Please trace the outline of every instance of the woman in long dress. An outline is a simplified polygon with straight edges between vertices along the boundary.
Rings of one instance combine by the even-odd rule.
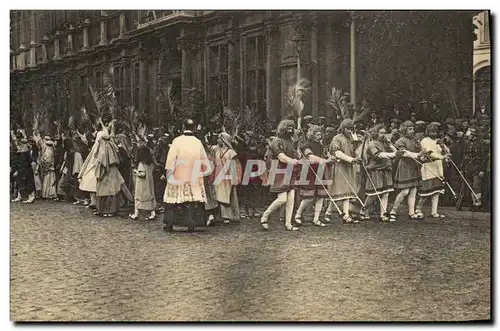
[[[214,158],[216,178],[214,184],[216,198],[219,204],[222,218],[224,223],[228,224],[232,221],[240,219],[240,213],[237,192],[236,188],[241,178],[241,165],[237,158],[237,154],[231,143],[231,136],[227,133],[219,133],[218,144],[215,148],[214,153]],[[227,176],[229,174],[231,179],[218,180]]]
[[[83,165],[78,178],[80,182],[79,189],[82,191],[90,193],[90,203],[88,207],[94,209],[96,208],[96,191],[97,181],[95,168],[96,168],[97,155],[97,151],[99,143],[103,136],[108,136],[109,134],[107,129],[105,125],[99,123],[99,130],[96,135],[94,143]]]
[[[39,158],[40,171],[42,179],[42,184],[41,197],[45,199],[57,199],[56,182],[55,163],[55,158],[54,143],[50,136],[46,135],[42,140],[38,134],[34,134],[34,138],[41,152]]]
[[[66,201],[74,202],[76,198],[81,197],[78,187],[78,183],[76,179],[81,170],[83,164],[83,160],[82,156],[78,150],[74,145],[74,142],[72,138],[65,138],[63,141],[65,151],[63,157],[63,163],[61,167],[61,174],[58,186],[58,194],[66,196]]]
[[[137,219],[141,210],[147,211],[151,214],[144,220],[153,220],[156,216],[155,210],[156,206],[154,178],[154,173],[155,163],[150,149],[146,145],[142,144],[138,147],[137,160],[138,164],[137,169],[134,170],[135,178],[134,193],[135,205],[134,203],[135,213],[128,216],[132,219]]]
[[[118,212],[119,206],[119,194],[125,181],[118,170],[119,162],[118,148],[109,135],[103,135],[99,141],[97,149],[95,168],[96,186],[96,214],[106,217],[114,216]]]

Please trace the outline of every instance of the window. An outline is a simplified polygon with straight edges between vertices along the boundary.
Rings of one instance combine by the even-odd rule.
[[[95,80],[93,85],[93,89],[94,89],[97,91],[101,89],[102,89],[103,85],[103,77],[102,72],[101,70],[97,70],[95,73]]]
[[[101,33],[100,27],[100,23],[93,23],[90,29],[89,30],[89,42],[91,47],[94,46],[98,45],[100,41],[100,31]]]
[[[483,29],[484,33],[483,35],[484,39],[484,43],[490,43],[490,31],[489,16],[488,12],[484,12],[484,25]]]
[[[113,73],[113,86],[115,91],[115,95],[119,105],[124,105],[126,101],[125,94],[126,96],[125,84],[124,80],[125,72],[125,67],[122,65],[119,66],[114,68]]]
[[[72,36],[73,40],[73,50],[74,52],[78,52],[82,47],[83,49],[83,30],[75,30],[75,31]]]
[[[136,27],[135,23],[138,22],[139,17],[138,15],[138,11],[136,10],[128,10],[130,11],[125,11],[125,15],[126,31],[130,31],[136,28]]]
[[[122,101],[124,106],[129,106],[131,102],[131,90],[130,71],[129,67],[130,68],[128,64],[124,64],[122,73],[123,77],[123,86]]]
[[[222,100],[223,104],[226,105],[228,104],[228,81],[227,77],[228,63],[228,54],[227,45],[224,44],[222,45],[213,46],[209,48],[209,100],[213,102]]]
[[[246,37],[245,53],[245,68],[246,72],[245,93],[245,101],[247,106],[255,109],[258,114],[265,114],[266,108],[266,73],[265,69],[266,63],[266,47],[265,36]]]
[[[120,33],[120,20],[119,16],[117,16],[110,18],[107,22],[107,34],[108,42],[118,37]]]

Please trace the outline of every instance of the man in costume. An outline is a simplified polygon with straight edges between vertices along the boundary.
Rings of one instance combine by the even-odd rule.
[[[346,223],[357,223],[360,221],[353,219],[350,215],[350,200],[357,197],[355,192],[356,182],[355,171],[352,165],[361,163],[361,159],[356,156],[353,136],[354,132],[354,122],[350,119],[344,119],[340,125],[341,133],[335,136],[330,143],[329,154],[337,159],[331,178],[334,182],[329,187],[329,192],[334,202],[342,202],[342,220]],[[331,212],[331,208],[329,208],[329,213],[326,217],[327,219]]]
[[[421,179],[419,163],[416,161],[419,161],[421,149],[420,144],[415,138],[414,133],[414,123],[410,121],[404,121],[400,128],[400,133],[403,135],[395,142],[395,147],[403,152],[396,160],[397,165],[394,180],[394,188],[399,191],[389,215],[390,218],[395,220],[398,208],[405,198],[407,198],[408,210],[409,219],[419,219],[419,216],[415,212],[415,207],[417,190]]]
[[[299,229],[292,225],[292,218],[295,196],[295,189],[293,185],[294,177],[293,166],[299,164],[297,149],[296,151],[292,138],[295,130],[295,123],[291,120],[282,120],[278,126],[276,136],[270,144],[270,150],[272,162],[271,177],[272,181],[270,191],[278,194],[278,196],[265,211],[261,218],[261,228],[268,231],[268,218],[273,212],[279,210],[281,206],[285,205],[285,226],[288,231],[296,231]],[[280,173],[276,173],[273,179],[273,174],[278,169]],[[286,175],[281,172],[286,169]]]
[[[324,171],[318,171],[320,166],[325,166],[327,161],[323,156],[324,150],[322,142],[322,127],[315,125],[311,125],[309,128],[306,141],[300,145],[300,150],[303,156],[310,164],[304,166],[309,166],[307,177],[306,179],[308,184],[300,187],[300,195],[302,199],[295,216],[295,222],[298,224],[302,224],[302,215],[306,208],[315,200],[314,211],[313,224],[320,227],[326,226],[319,219],[323,204],[324,198],[328,196],[327,189],[316,181],[324,179]]]
[[[376,197],[380,200],[380,221],[395,221],[395,218],[390,218],[386,215],[388,203],[389,193],[393,191],[392,164],[392,159],[396,156],[390,147],[386,135],[385,128],[381,125],[376,125],[369,130],[372,139],[368,142],[366,153],[367,159],[367,165],[361,167],[365,168],[367,175],[365,187],[365,193],[367,197],[361,213],[365,219],[370,217],[366,213],[366,208],[374,202]]]
[[[427,126],[426,133],[426,137],[421,140],[421,149],[425,150],[428,153],[427,162],[423,163],[421,168],[422,184],[417,195],[421,196],[417,206],[416,212],[420,218],[423,217],[422,210],[423,205],[429,196],[431,199],[431,218],[444,218],[445,216],[438,213],[439,197],[440,195],[444,194],[444,177],[443,160],[449,159],[450,155],[446,153],[438,142],[437,136],[438,134],[438,125],[431,123]]]

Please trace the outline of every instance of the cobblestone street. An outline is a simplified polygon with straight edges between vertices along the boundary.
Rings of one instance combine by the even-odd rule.
[[[195,234],[184,232],[169,234],[161,232],[161,221],[135,221],[121,217],[103,219],[92,215],[88,209],[70,204],[38,201],[31,205],[11,204],[11,319],[17,321],[147,321],[282,320],[389,321],[473,320],[490,318],[490,214],[442,210],[449,216],[446,220],[402,221],[392,224],[370,221],[357,225],[332,224],[325,228],[314,227],[307,216],[300,232],[289,232],[275,219],[270,219],[270,232],[261,232],[257,218],[201,230]]]

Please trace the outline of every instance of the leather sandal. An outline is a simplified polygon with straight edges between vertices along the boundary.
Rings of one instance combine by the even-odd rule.
[[[262,230],[266,230],[267,232],[268,228],[268,223],[267,219],[263,218],[261,218],[260,225]]]
[[[288,226],[289,225],[285,225],[286,230],[291,231],[298,231],[299,229],[299,228],[292,225]]]
[[[343,216],[342,219],[343,223],[348,224],[353,223],[353,218],[350,216]]]

